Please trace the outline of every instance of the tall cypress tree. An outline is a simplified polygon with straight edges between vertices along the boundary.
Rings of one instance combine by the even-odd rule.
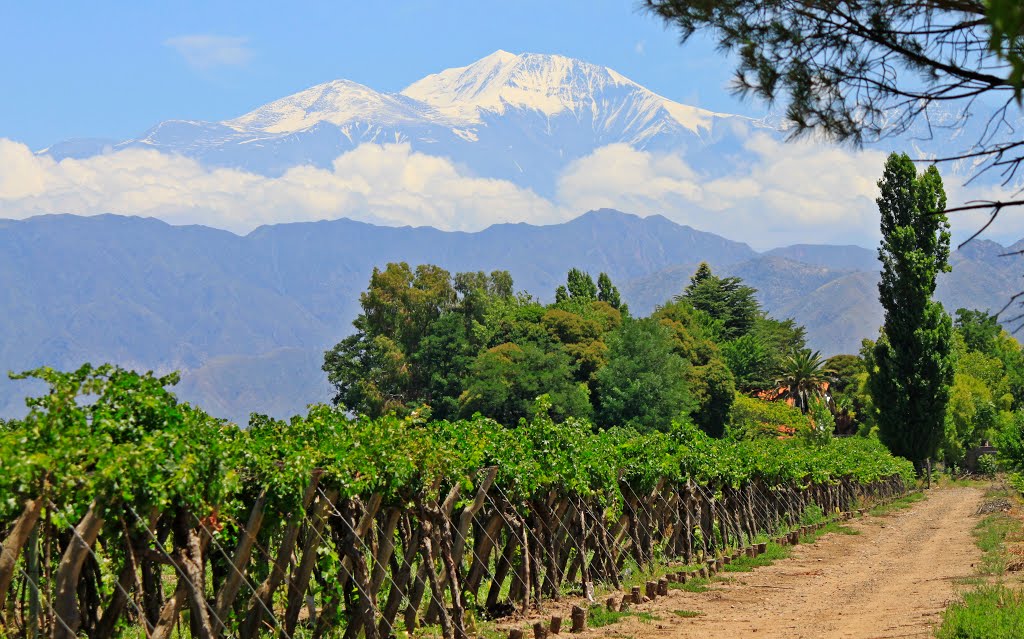
[[[598,279],[598,291],[597,300],[606,302],[617,309],[622,306],[620,293],[616,286],[613,285],[609,276],[605,273],[601,272]]]
[[[881,438],[894,453],[909,458],[920,472],[935,453],[943,435],[945,411],[953,378],[952,354],[952,321],[939,302],[932,300],[938,273],[949,271],[949,223],[944,213],[946,198],[941,178],[935,166],[931,166],[920,176],[908,155],[894,153],[888,157],[882,179],[878,183],[881,193],[876,201],[880,210],[882,239],[878,254],[882,265],[879,293],[885,316],[883,332],[873,350],[869,381]]]

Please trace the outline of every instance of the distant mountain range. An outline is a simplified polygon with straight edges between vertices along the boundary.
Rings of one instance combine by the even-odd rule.
[[[303,410],[307,403],[329,399],[329,389],[319,369],[323,352],[349,331],[372,268],[393,261],[438,264],[452,271],[507,269],[513,274],[517,287],[548,301],[570,267],[609,272],[635,314],[645,314],[681,291],[699,262],[708,261],[718,273],[737,275],[758,289],[763,306],[776,317],[792,317],[807,326],[810,344],[828,354],[856,351],[862,338],[875,336],[883,318],[877,300],[875,251],[853,246],[795,245],[759,254],[744,244],[673,223],[662,216],[642,217],[601,209],[559,225],[502,224],[476,233],[444,232],[428,227],[384,227],[346,220],[264,226],[244,236],[200,226],[172,226],[154,219],[108,215],[92,217],[49,215],[20,221],[0,220],[0,364],[15,371],[41,365],[69,368],[86,361],[109,361],[136,368],[184,371],[179,393],[216,414],[244,422],[250,410],[284,416]],[[950,311],[958,307],[998,309],[1022,286],[1023,260],[999,255],[1022,247],[977,240],[953,255],[953,272],[942,277],[937,295]],[[0,415],[22,413],[22,397],[31,390],[24,382],[0,381]]]
[[[273,177],[301,164],[329,168],[338,156],[365,143],[409,143],[414,151],[450,159],[479,176],[504,179],[549,197],[555,192],[557,176],[569,163],[605,145],[620,143],[640,150],[681,152],[710,176],[730,171],[750,128],[775,131],[764,123],[740,116],[720,114],[668,100],[609,68],[557,55],[496,52],[465,67],[453,68],[425,77],[397,93],[384,93],[345,79],[329,81],[259,107],[236,118],[219,122],[170,120],[159,123],[137,137],[125,140],[75,139],[57,143],[39,152],[57,159],[90,157],[111,150],[134,148],[152,149],[199,159],[204,165],[234,167]]]
[[[335,79],[280,98],[234,118],[217,122],[178,119],[166,120],[129,139],[76,138],[57,142],[37,152],[55,159],[85,158],[123,149],[151,149],[195,159],[206,166],[238,168],[266,176],[279,176],[300,165],[330,168],[339,156],[365,143],[408,143],[414,152],[449,159],[472,176],[504,179],[551,199],[557,192],[558,178],[571,163],[609,145],[619,144],[643,151],[664,152],[681,157],[700,172],[702,181],[732,175],[751,161],[747,143],[755,130],[781,140],[788,135],[777,114],[758,119],[712,111],[672,101],[604,66],[559,55],[532,53],[516,54],[499,50],[466,66],[446,69],[418,80],[398,93],[382,92],[350,80]],[[895,147],[906,148],[923,157],[955,155],[989,134],[990,115],[1006,119],[1010,132],[1024,125],[1024,116],[972,103],[970,118],[954,104],[928,105],[928,117],[896,141],[885,137],[872,147],[887,151]],[[955,175],[968,175],[974,166],[966,160],[953,165]],[[996,183],[1000,179],[982,176],[982,181]]]

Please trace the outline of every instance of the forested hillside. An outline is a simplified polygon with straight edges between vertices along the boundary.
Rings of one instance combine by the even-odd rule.
[[[738,276],[757,290],[757,300],[776,318],[792,317],[807,328],[808,344],[826,354],[856,351],[862,338],[875,335],[882,319],[875,289],[876,272],[846,270],[868,261],[874,250],[845,247],[791,247],[759,255],[746,245],[672,223],[661,216],[642,218],[605,209],[553,226],[498,225],[477,233],[448,233],[429,228],[390,228],[346,220],[266,226],[244,236],[199,226],[174,226],[147,218],[54,216],[0,222],[0,311],[0,361],[5,369],[22,370],[43,364],[71,368],[84,361],[112,361],[134,368],[183,371],[179,393],[221,415],[244,422],[250,409],[284,416],[329,397],[329,386],[317,367],[323,352],[347,333],[373,268],[400,261],[440,266],[452,272],[508,270],[516,288],[549,303],[569,268],[608,273],[635,314],[644,315],[681,292],[701,260],[709,262],[717,274]],[[949,308],[998,308],[1019,288],[1020,259],[997,256],[1006,250],[991,242],[976,241],[952,257],[953,272],[940,277],[938,297]],[[22,394],[6,380],[0,380],[0,415],[24,413]]]

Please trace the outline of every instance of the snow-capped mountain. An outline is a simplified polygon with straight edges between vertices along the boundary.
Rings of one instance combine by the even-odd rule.
[[[474,124],[483,123],[487,117],[518,111],[533,112],[551,118],[569,114],[579,119],[590,115],[593,130],[608,133],[615,131],[631,133],[636,137],[626,142],[639,143],[664,130],[664,125],[679,126],[695,134],[709,131],[717,114],[676,103],[659,96],[612,70],[565,57],[533,54],[516,55],[503,51],[499,51],[467,67],[450,69],[427,77],[407,87],[401,94],[430,105],[456,120]]]
[[[123,141],[73,140],[54,145],[41,152],[56,157],[86,157],[114,149],[140,147],[187,155],[210,165],[236,167],[267,175],[277,175],[302,163],[328,168],[337,156],[363,143],[409,143],[414,151],[450,158],[480,176],[507,179],[545,195],[554,192],[556,176],[568,163],[605,145],[621,142],[642,150],[677,151],[704,160],[703,168],[715,174],[715,164],[739,150],[744,131],[766,125],[743,117],[712,112],[670,101],[608,68],[557,55],[520,54],[498,51],[468,66],[450,69],[425,77],[395,95],[345,80],[327,82],[270,103],[231,120],[216,122],[173,120],[161,122],[137,138]]]
[[[365,143],[408,143],[413,151],[452,159],[465,174],[508,180],[548,198],[556,194],[558,177],[569,163],[609,144],[625,144],[640,150],[679,153],[707,179],[733,174],[750,156],[744,146],[754,129],[782,139],[788,135],[777,114],[760,120],[709,111],[671,101],[606,67],[563,56],[498,51],[467,66],[445,70],[416,81],[399,93],[387,93],[347,80],[330,81],[266,104],[238,117],[220,122],[170,120],[162,122],[135,138],[121,141],[83,138],[63,141],[37,153],[59,158],[84,158],[124,148],[149,148],[194,158],[209,166],[238,168],[273,177],[301,164],[329,168],[338,156]],[[990,116],[999,112],[982,105],[971,105],[974,112],[967,119],[956,105],[932,105],[909,131],[866,145],[879,150],[905,149],[925,158],[960,154],[990,133]],[[973,173],[979,160],[955,163],[953,172],[964,177]],[[1024,125],[1024,117],[1012,116],[1002,131],[1014,133]],[[994,173],[985,180],[994,183],[1003,179]]]

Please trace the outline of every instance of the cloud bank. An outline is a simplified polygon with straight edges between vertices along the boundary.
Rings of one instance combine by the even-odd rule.
[[[384,225],[428,225],[447,230],[475,231],[500,222],[559,223],[591,209],[606,207],[642,215],[661,214],[673,220],[763,248],[803,242],[872,245],[878,240],[878,216],[874,201],[885,154],[877,151],[854,152],[812,143],[783,143],[758,133],[747,140],[743,162],[726,177],[707,177],[680,155],[649,153],[619,144],[606,146],[569,164],[559,177],[556,197],[547,199],[507,181],[470,175],[446,159],[415,152],[406,144],[365,144],[336,158],[330,170],[300,165],[275,178],[233,169],[207,167],[192,159],[145,149],[127,149],[82,160],[37,156],[24,144],[0,138],[0,217],[19,219],[45,213],[101,214],[112,213],[158,217],[173,224],[200,224],[245,233],[263,224],[347,217]],[[961,189],[955,176],[946,180],[951,202],[1001,195],[994,190]],[[1010,215],[989,237],[1015,240],[1024,234],[1024,216]],[[954,218],[954,229],[963,235],[979,227],[983,214]]]

